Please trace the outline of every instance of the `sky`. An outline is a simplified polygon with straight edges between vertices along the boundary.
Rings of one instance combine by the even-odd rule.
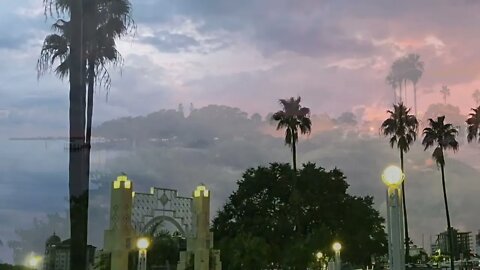
[[[209,0],[201,1],[133,0],[132,5],[134,18],[138,26],[136,33],[119,42],[119,49],[125,60],[124,67],[111,71],[113,82],[107,99],[105,90],[99,89],[95,97],[95,123],[120,116],[144,114],[162,108],[176,108],[179,103],[201,106],[213,103],[239,107],[251,112],[267,113],[276,110],[278,98],[300,95],[313,112],[334,115],[364,107],[371,117],[382,114],[388,104],[392,102],[392,92],[383,81],[393,60],[407,53],[419,53],[425,64],[425,72],[418,85],[419,112],[425,111],[430,102],[441,102],[440,87],[445,84],[451,88],[450,103],[460,107],[464,113],[474,105],[471,95],[478,85],[480,64],[474,62],[478,57],[479,41],[476,37],[477,13],[480,3],[471,0],[449,1],[364,1],[264,0],[231,1]],[[0,56],[3,60],[0,66],[0,112],[1,134],[6,136],[45,135],[65,135],[67,124],[68,84],[48,74],[37,80],[36,63],[43,38],[50,32],[51,19],[44,16],[41,0],[24,0],[20,1],[2,1],[0,12]],[[412,103],[412,94],[409,93],[407,104]]]
[[[480,86],[480,54],[478,33],[480,2],[472,0],[379,1],[369,0],[356,1],[338,0],[249,0],[239,1],[217,0],[132,0],[133,16],[137,25],[136,32],[117,43],[125,61],[123,67],[112,70],[112,86],[107,95],[106,89],[99,89],[95,96],[95,124],[118,117],[145,114],[165,108],[176,108],[179,103],[201,106],[217,104],[239,107],[250,113],[258,112],[264,115],[278,109],[277,99],[299,95],[315,115],[327,114],[336,117],[347,111],[362,111],[366,121],[385,117],[385,111],[392,102],[392,91],[384,82],[392,61],[408,53],[418,53],[425,64],[425,71],[418,85],[418,111],[424,113],[430,104],[444,102],[439,92],[442,85],[448,85],[452,92],[447,102],[458,107],[464,115],[475,103],[470,95]],[[68,131],[68,84],[49,74],[37,79],[36,64],[43,39],[50,31],[52,19],[45,16],[41,0],[4,1],[0,2],[0,110],[0,138],[46,136],[66,136]],[[26,155],[20,150],[11,148],[19,160]],[[26,187],[10,184],[11,192],[16,192]],[[53,169],[63,164],[65,160],[60,160],[54,165],[45,165]],[[413,105],[412,93],[408,92],[407,105]],[[32,157],[30,162],[36,163],[39,158]],[[7,170],[11,168],[5,165],[0,168]],[[34,206],[25,206],[34,212]]]

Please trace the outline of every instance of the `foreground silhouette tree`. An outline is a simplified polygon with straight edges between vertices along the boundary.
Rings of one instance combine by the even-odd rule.
[[[88,228],[88,179],[84,171],[85,130],[85,95],[84,84],[83,61],[83,1],[72,1],[70,12],[71,27],[69,34],[71,38],[69,64],[70,68],[69,79],[70,84],[69,113],[69,120],[70,126],[69,137],[69,186],[70,208],[70,231],[71,236],[70,259],[71,270],[85,270],[87,262],[86,250],[87,246]]]
[[[87,19],[84,26],[85,31],[84,44],[84,61],[86,73],[86,83],[88,84],[87,105],[86,136],[86,143],[89,152],[91,141],[91,135],[93,112],[93,104],[94,86],[97,84],[103,84],[108,89],[111,81],[107,68],[109,64],[115,66],[123,63],[122,58],[116,47],[116,40],[128,33],[135,28],[134,22],[130,15],[131,11],[131,6],[129,0],[88,0],[84,6],[84,14]],[[54,72],[62,79],[67,75],[69,71],[70,22],[59,20],[51,27],[56,33],[49,35],[45,38],[40,57],[38,61],[37,68],[40,75],[49,70],[54,63],[59,62]],[[63,0],[57,0],[55,4],[63,10],[69,10],[71,2]],[[89,160],[85,163],[89,166]]]
[[[279,102],[283,106],[283,110],[277,112],[273,114],[272,119],[273,120],[278,122],[277,126],[277,130],[285,129],[285,144],[291,147],[293,159],[293,168],[295,172],[297,171],[296,158],[296,145],[298,141],[299,129],[301,134],[310,134],[311,130],[310,109],[306,107],[303,107],[300,105],[301,99],[300,97],[295,98],[291,97],[290,99],[280,99]]]
[[[454,151],[457,151],[459,147],[456,137],[459,131],[451,124],[444,122],[446,116],[441,116],[436,119],[438,120],[429,119],[429,127],[426,127],[423,131],[424,137],[422,143],[426,150],[431,147],[435,147],[432,156],[441,170],[443,192],[447,223],[447,228],[449,240],[451,270],[454,270],[454,250],[452,230],[448,205],[445,180],[445,174],[444,170],[445,166],[445,160],[444,151],[450,149]]]
[[[295,174],[289,164],[273,164],[268,166],[248,169],[237,183],[238,187],[229,197],[225,204],[214,219],[212,228],[214,232],[216,244],[222,251],[223,268],[231,270],[290,269],[308,269],[316,259],[314,254],[320,250],[327,256],[332,256],[331,244],[334,240],[341,241],[346,248],[342,251],[342,260],[361,268],[370,264],[371,254],[380,257],[386,253],[387,244],[383,219],[375,208],[373,198],[369,196],[361,197],[348,194],[348,185],[342,172],[337,169],[327,170],[308,162]],[[296,228],[296,214],[290,202],[290,195],[298,188],[302,195],[298,203],[302,210],[300,220],[304,229],[299,234]]]
[[[390,136],[390,145],[392,148],[396,145],[400,152],[400,162],[402,171],[404,171],[404,153],[407,153],[410,149],[410,147],[416,139],[419,124],[417,118],[413,115],[410,114],[410,110],[405,107],[402,102],[397,105],[394,105],[394,111],[388,110],[389,116],[381,125],[381,130],[384,136]],[[405,182],[402,182],[403,216],[404,214],[405,230],[405,257],[407,262],[409,262],[409,246],[410,240],[409,236],[407,212],[405,194]]]
[[[478,108],[472,108],[473,112],[469,114],[469,118],[466,121],[468,130],[467,137],[468,142],[471,142],[478,138],[478,142],[480,142],[480,106],[476,107]]]
[[[115,38],[120,36],[126,31],[125,23],[129,21],[130,5],[128,1],[116,0],[85,0],[81,1],[53,0],[44,0],[45,11],[52,13],[52,6],[58,13],[70,13],[70,21],[58,20],[52,27],[57,33],[47,36],[44,42],[37,66],[40,75],[47,70],[58,60],[59,64],[54,71],[61,79],[69,75],[70,83],[70,162],[69,176],[71,233],[72,243],[70,252],[72,269],[86,269],[86,250],[87,242],[89,175],[91,129],[93,110],[93,92],[96,76],[103,73],[102,80],[108,85],[110,81],[104,65],[108,62],[116,62],[120,59],[115,47]],[[88,96],[88,106],[86,110],[86,79],[88,83],[89,89]],[[87,112],[87,121],[85,121],[85,109]]]

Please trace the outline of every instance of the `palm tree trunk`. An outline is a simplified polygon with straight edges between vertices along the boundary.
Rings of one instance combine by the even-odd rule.
[[[413,83],[414,91],[414,103],[415,113],[415,117],[417,117],[417,94],[416,83]]]
[[[88,68],[88,95],[87,106],[86,139],[87,153],[86,160],[87,172],[89,173],[91,142],[92,125],[93,113],[93,97],[94,93],[95,75],[95,68],[94,61],[90,60],[89,59]]]
[[[407,212],[405,194],[405,181],[403,181],[402,184],[402,198],[403,204],[402,202],[403,208],[404,223],[405,239],[405,259],[406,263],[409,263],[409,252],[410,248],[409,246],[410,242],[408,226]],[[400,152],[401,165],[401,169],[404,174],[404,154],[402,150]]]
[[[399,87],[399,102],[402,103],[403,102],[402,93],[402,84],[400,80]]]
[[[296,143],[294,138],[293,140],[292,147],[293,163],[293,168],[296,175],[297,170],[296,161]]]
[[[85,179],[83,171],[85,134],[85,92],[82,62],[83,56],[83,1],[71,1],[70,15],[72,30],[70,53],[70,70],[69,75],[70,87],[69,100],[70,104],[69,113],[69,120],[70,124],[69,131],[69,185],[70,207],[70,233],[71,237],[70,254],[70,260],[71,270],[85,270],[87,261],[86,252],[87,245],[88,201],[85,200],[85,196],[88,192],[88,179]]]
[[[393,88],[394,103],[395,104],[397,104],[397,97],[396,88]]]
[[[453,239],[453,235],[450,218],[449,212],[448,205],[447,197],[445,179],[444,166],[445,165],[441,164],[442,182],[443,191],[445,207],[446,212],[447,224],[447,228],[449,241],[450,253],[450,258],[451,270],[454,270],[454,257],[455,253],[454,252]]]
[[[404,86],[404,94],[405,92],[404,99],[404,104],[407,105],[407,82],[405,79]]]

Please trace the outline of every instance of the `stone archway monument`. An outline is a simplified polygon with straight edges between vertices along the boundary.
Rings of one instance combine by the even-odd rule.
[[[211,193],[202,183],[193,193],[193,205],[192,212],[193,230],[191,230],[187,237],[187,250],[180,253],[180,260],[177,266],[177,270],[185,270],[193,266],[193,270],[221,270],[220,251],[213,249],[213,234],[210,230],[210,201]]]
[[[179,196],[177,190],[151,187],[150,193],[134,193],[133,199],[132,223],[136,232],[140,234],[155,234],[161,231],[166,231],[172,234],[177,233],[187,238],[187,232],[192,231],[192,198]]]

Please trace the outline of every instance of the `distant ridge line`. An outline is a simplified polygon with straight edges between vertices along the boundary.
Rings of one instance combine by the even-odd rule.
[[[25,140],[69,140],[69,137],[59,137],[49,136],[47,137],[12,137],[8,139],[11,140],[22,141]]]

